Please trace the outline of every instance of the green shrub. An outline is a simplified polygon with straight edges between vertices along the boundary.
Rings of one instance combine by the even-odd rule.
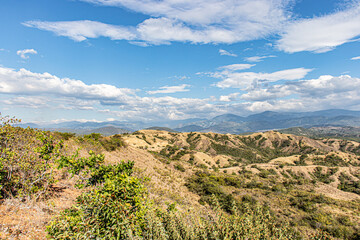
[[[182,172],[185,172],[187,170],[179,163],[178,163],[174,165],[174,167],[177,171],[178,170]]]
[[[122,135],[115,134],[117,135],[110,136],[110,138],[109,139],[105,138],[100,139],[100,144],[106,149],[104,150],[110,151],[114,151],[119,148],[125,146],[125,144],[121,136]]]
[[[121,147],[125,147],[125,144],[121,136],[122,135],[116,134],[115,135],[108,137],[103,137],[101,134],[97,133],[90,133],[92,134],[85,135],[81,137],[78,137],[78,141],[81,143],[89,143],[94,146],[101,146],[107,151],[113,151]]]
[[[88,179],[87,184],[96,185],[100,186],[85,193],[78,198],[75,206],[66,210],[57,218],[52,221],[47,228],[49,235],[55,239],[131,239],[132,235],[141,235],[141,228],[144,223],[144,204],[145,190],[140,180],[128,174],[132,172],[133,162],[127,163],[123,162],[119,164],[105,167],[98,171],[94,169],[97,164],[104,159],[89,159],[87,166],[89,167],[92,176]],[[67,168],[72,169],[72,164],[70,163]],[[77,173],[78,166],[74,166],[74,169]],[[84,167],[81,171],[85,170]]]
[[[27,128],[13,127],[12,124],[17,123],[18,119],[0,116],[0,198],[13,197],[18,197],[24,199],[29,199],[33,198],[37,199],[48,196],[50,188],[55,181],[52,171],[52,167],[55,161],[59,156],[62,143],[55,140],[48,132]]]
[[[338,189],[339,189],[343,191],[352,192],[358,194],[360,194],[360,180],[356,181],[352,180],[353,179],[346,174],[342,172],[339,177],[340,184],[339,182]]]
[[[75,137],[76,135],[75,133],[65,132],[54,132],[54,134],[59,136],[61,139],[68,140]]]
[[[338,168],[329,168],[324,174],[323,172],[323,168],[321,167],[316,167],[313,172],[312,175],[314,180],[318,180],[324,183],[328,184],[334,181],[334,179],[330,178],[330,177],[338,171]]]

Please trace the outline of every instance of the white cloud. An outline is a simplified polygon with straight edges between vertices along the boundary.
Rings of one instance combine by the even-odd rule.
[[[228,65],[217,68],[220,69],[224,69],[234,71],[243,70],[248,69],[256,65],[254,64],[231,64],[233,65]]]
[[[35,108],[33,109],[40,108],[49,107],[46,103],[46,98],[42,97],[34,96],[19,96],[21,97],[16,97],[2,101],[4,104],[9,105],[26,108]]]
[[[30,57],[26,54],[37,54],[37,51],[33,49],[22,49],[24,50],[19,50],[17,51],[17,55],[18,55],[23,59],[27,59]]]
[[[0,67],[0,95],[7,97],[0,102],[7,106],[37,108],[42,108],[63,111],[80,110],[106,113],[129,120],[150,119],[176,119],[189,118],[194,116],[209,117],[209,112],[214,111],[211,115],[216,115],[216,113],[225,111],[223,107],[221,108],[209,103],[209,99],[165,97],[140,97],[136,95],[136,90],[125,88],[119,88],[111,85],[103,84],[93,84],[89,85],[79,80],[75,80],[67,78],[59,78],[48,73],[34,73],[24,69],[16,70],[8,68]],[[160,88],[157,93],[172,93],[184,91],[188,91],[190,85],[184,84],[179,86],[168,86]],[[108,111],[103,109],[105,107],[111,108]]]
[[[288,24],[277,43],[277,47],[281,50],[290,53],[305,51],[310,51],[320,53],[329,51],[340,45],[351,41],[360,35],[360,1],[354,1],[348,8],[348,9],[324,16],[307,19],[302,19]]]
[[[85,1],[105,5],[125,7],[134,11],[139,12],[156,17],[160,16],[172,19],[178,19],[184,22],[196,25],[225,24],[237,24],[240,22],[243,24],[245,29],[248,24],[253,24],[262,23],[259,25],[271,25],[267,22],[271,19],[278,23],[280,20],[286,18],[284,11],[284,8],[288,5],[289,1],[285,0],[254,0],[250,1],[246,0],[195,0],[191,1],[187,0],[163,0],[161,1],[155,0],[83,0]],[[276,19],[277,16],[281,19]]]
[[[219,101],[225,102],[229,102],[237,100],[238,98],[239,93],[231,93],[233,94],[225,95],[220,96]]]
[[[37,28],[43,30],[50,31],[60,36],[65,36],[70,38],[76,41],[83,41],[89,38],[107,37],[113,40],[132,40],[136,39],[135,31],[130,28],[124,27],[101,23],[94,21],[84,20],[82,21],[67,21],[55,22],[29,21],[22,24],[26,25],[24,26]]]
[[[214,73],[213,72],[212,77],[223,79],[223,80],[217,83],[216,82],[216,86],[222,88],[236,88],[245,89],[258,84],[259,81],[264,82],[275,82],[281,80],[298,80],[303,78],[313,69],[298,68],[293,69],[289,69],[275,72],[271,73],[266,73],[244,72],[228,72],[226,71]]]
[[[245,58],[245,61],[252,62],[259,62],[263,60],[263,59],[277,57],[273,55],[269,55],[267,56],[257,56],[249,57]]]
[[[48,73],[34,73],[25,69],[16,70],[8,68],[0,67],[0,93],[15,94],[30,94],[32,95],[49,94],[61,96],[73,97],[83,99],[97,99],[101,100],[114,99],[126,102],[129,96],[134,95],[135,91],[127,88],[118,88],[114,86],[105,84],[96,84],[88,85],[81,81],[67,78],[59,78]]]
[[[360,56],[355,57],[351,58],[351,60],[360,60]]]
[[[277,32],[288,18],[287,7],[290,0],[200,0],[188,1],[190,0],[164,0],[160,1],[156,0],[83,0],[85,1],[105,5],[124,7],[151,16],[136,26],[118,26],[92,21],[47,22],[37,21],[24,22],[24,26],[33,27],[53,32],[60,36],[65,36],[77,41],[82,41],[88,38],[105,37],[115,40],[130,40],[132,43],[145,45],[150,44],[168,44],[173,41],[197,43],[231,43],[252,40],[261,38]]]
[[[87,111],[89,117],[96,114],[109,115],[108,117],[124,120],[147,120],[170,119],[183,119],[193,117],[211,117],[229,112],[239,114],[269,110],[279,111],[310,110],[334,108],[344,108],[353,109],[360,108],[360,79],[345,75],[337,77],[326,75],[315,79],[294,81],[307,74],[310,69],[291,69],[270,73],[246,73],[251,79],[244,79],[249,83],[236,82],[229,87],[237,87],[242,84],[248,88],[246,93],[233,93],[216,98],[212,97],[202,99],[198,98],[179,98],[167,96],[159,97],[138,97],[135,90],[103,84],[87,84],[81,81],[67,78],[59,78],[48,73],[34,73],[24,69],[17,70],[0,67],[0,89],[1,97],[0,102],[3,107],[40,109],[50,109],[50,111],[71,111],[78,112],[77,110]],[[189,85],[184,84],[177,86],[166,86],[152,92],[164,93],[172,93],[188,90]],[[240,73],[227,70],[216,73],[224,82],[233,74]],[[268,82],[290,79],[284,83],[260,84],[251,88],[252,84],[261,79]]]
[[[282,85],[277,85],[273,87],[272,88],[271,90],[267,89],[255,89],[248,92],[242,95],[241,94],[241,99],[252,101],[262,101],[275,99],[280,98],[291,95],[293,93],[292,92],[286,89],[282,89],[282,91],[279,91],[275,88],[281,88]]]
[[[309,111],[310,110],[336,108],[347,108],[360,107],[360,78],[354,78],[348,75],[344,75],[337,77],[325,75],[318,78],[319,79],[302,80],[295,82],[289,82],[283,85],[276,85],[266,88],[253,90],[241,96],[242,99],[251,101],[255,101],[248,106],[248,110],[252,111],[281,110],[292,110],[296,109]],[[286,96],[289,99],[281,99]]]
[[[221,49],[219,49],[219,54],[222,55],[235,57],[239,56],[237,54],[231,53],[225,50]]]
[[[81,0],[97,4],[125,8],[148,15],[150,17],[135,26],[122,26],[87,20],[51,22],[43,21],[29,21],[22,24],[26,26],[53,32],[57,35],[68,37],[76,41],[83,41],[90,38],[107,37],[113,40],[126,40],[133,44],[144,46],[166,44],[174,42],[206,43],[233,43],[261,39],[277,34],[281,37],[276,43],[277,48],[288,53],[303,51],[324,52],[329,51],[340,45],[354,40],[360,33],[360,0],[352,0],[347,9],[326,15],[307,19],[291,19],[290,8],[294,0],[169,0]],[[256,62],[270,56],[250,56],[247,61]],[[220,48],[219,54],[230,56],[238,56]]]
[[[187,88],[191,86],[187,84],[181,84],[183,85],[173,86],[168,86],[160,87],[160,89],[155,91],[147,91],[148,94],[152,94],[165,93],[170,93],[185,92],[190,90]]]

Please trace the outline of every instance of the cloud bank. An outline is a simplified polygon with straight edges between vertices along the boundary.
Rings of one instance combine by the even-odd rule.
[[[269,110],[281,111],[308,110],[315,110],[327,108],[360,108],[360,78],[355,78],[348,75],[336,76],[325,75],[315,79],[304,79],[309,69],[300,68],[283,70],[271,73],[240,72],[225,70],[215,73],[224,78],[215,86],[230,90],[229,94],[217,97],[201,98],[180,98],[169,96],[151,97],[141,97],[136,89],[122,88],[105,84],[87,84],[82,81],[68,78],[60,78],[49,73],[35,73],[24,69],[16,70],[8,68],[0,67],[0,93],[7,97],[0,100],[1,106],[40,109],[50,109],[58,111],[65,111],[78,110],[94,112],[109,115],[114,118],[125,120],[147,120],[170,119],[182,119],[196,117],[206,118],[226,113],[244,114]],[[164,86],[148,94],[169,94],[177,92],[190,91],[190,85],[183,84],[176,86]],[[252,84],[261,80],[265,81],[260,84]]]

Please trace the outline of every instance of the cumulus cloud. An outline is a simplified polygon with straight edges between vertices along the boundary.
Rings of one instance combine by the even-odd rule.
[[[262,101],[271,100],[288,96],[292,94],[292,92],[286,89],[281,89],[281,91],[279,91],[279,87],[280,89],[282,85],[277,85],[267,89],[255,89],[250,91],[246,93],[241,96],[241,99],[252,101]]]
[[[360,60],[360,56],[355,57],[351,58],[351,60]]]
[[[34,73],[25,69],[16,70],[8,68],[0,67],[0,93],[13,94],[30,94],[32,95],[49,94],[61,96],[74,97],[84,99],[114,99],[126,102],[130,95],[134,95],[135,91],[127,88],[118,88],[114,86],[105,84],[96,84],[88,85],[81,81],[67,78],[59,78],[48,73]]]
[[[24,69],[16,70],[8,68],[0,67],[0,94],[6,98],[0,102],[7,106],[34,108],[57,109],[66,111],[69,110],[81,110],[105,113],[125,119],[130,120],[139,120],[178,119],[189,118],[195,116],[205,117],[226,111],[224,107],[217,106],[209,103],[210,99],[165,97],[140,97],[136,95],[136,90],[125,88],[119,88],[113,85],[101,84],[87,84],[79,80],[75,80],[67,78],[60,78],[49,73],[34,73]],[[190,85],[185,84],[178,86],[167,86],[159,89],[157,93],[173,93],[181,91],[187,91]]]
[[[253,86],[253,82],[259,81],[274,82],[273,84],[260,84],[255,87],[248,87],[245,93],[241,91],[226,95],[222,95],[217,98],[212,97],[206,98],[180,98],[168,96],[154,97],[156,96],[139,97],[136,90],[116,87],[111,85],[101,84],[87,84],[81,81],[67,78],[59,78],[48,73],[34,73],[24,69],[16,70],[8,68],[0,67],[0,92],[2,96],[1,102],[2,106],[10,106],[22,108],[47,109],[58,109],[62,111],[81,110],[110,115],[119,119],[134,120],[181,119],[195,117],[201,117],[206,118],[230,112],[240,114],[270,110],[278,111],[311,110],[333,108],[360,108],[360,78],[356,78],[346,75],[336,76],[325,75],[315,79],[301,79],[310,70],[301,68],[297,69],[291,69],[270,73],[245,73],[249,78],[244,80],[246,84],[241,81],[242,77],[236,80],[240,82],[231,83],[230,87]],[[158,93],[173,93],[188,90],[189,85],[184,84],[177,86],[166,86],[154,91]],[[242,72],[224,70],[217,73],[224,81],[231,77],[231,74],[242,74]],[[284,80],[284,82],[275,82],[278,80]],[[220,84],[229,84],[227,81]]]
[[[220,96],[219,101],[224,102],[229,102],[237,100],[238,98],[239,93],[231,93],[233,94],[225,95]]]
[[[186,92],[190,90],[187,88],[191,86],[187,84],[181,84],[183,85],[173,86],[168,86],[160,87],[160,89],[155,91],[147,91],[148,94],[152,94],[165,93],[169,93]]]
[[[222,79],[223,80],[215,84],[217,87],[224,88],[236,88],[245,89],[258,84],[260,82],[275,82],[281,80],[298,80],[303,78],[313,69],[300,68],[291,69],[283,70],[271,73],[266,73],[244,72],[231,72],[225,71],[213,73],[211,76],[213,77]]]
[[[360,97],[360,78],[355,78],[348,75],[336,76],[324,75],[316,79],[302,80],[295,82],[288,82],[282,85],[274,85],[267,88],[259,89],[255,89],[241,96],[243,100],[255,101],[248,106],[248,110],[253,111],[278,110],[292,110],[297,109],[306,110],[336,108],[342,108],[359,107]],[[289,99],[281,99],[286,97]]]
[[[246,56],[245,61],[250,62],[259,62],[264,60],[262,59],[277,57],[273,55],[269,55],[267,56],[259,56],[247,57]]]
[[[318,53],[328,52],[338,46],[351,41],[360,35],[360,1],[354,1],[354,3],[349,6],[348,9],[331,14],[323,16],[307,19],[303,19],[289,23],[285,29],[277,43],[278,49],[290,53],[305,51],[310,51]]]
[[[239,56],[237,54],[231,53],[225,50],[221,49],[219,49],[219,54],[222,55],[235,57]]]
[[[27,59],[29,58],[28,54],[37,54],[37,51],[33,49],[22,49],[24,50],[19,50],[17,51],[17,55],[18,55],[23,59]]]
[[[85,1],[103,5],[118,6],[148,15],[151,17],[136,26],[120,26],[85,20],[85,21],[52,22],[36,21],[29,21],[24,23],[25,26],[37,28],[53,32],[60,36],[65,36],[77,41],[82,41],[88,38],[103,37],[108,37],[114,40],[129,40],[134,43],[143,45],[152,44],[168,44],[173,41],[189,42],[194,43],[230,43],[258,39],[277,32],[289,17],[287,9],[290,0],[254,0],[250,1],[246,0],[196,0],[192,1],[184,0],[179,0],[175,1],[169,0],[136,0],[132,1],[126,0],[83,0]]]

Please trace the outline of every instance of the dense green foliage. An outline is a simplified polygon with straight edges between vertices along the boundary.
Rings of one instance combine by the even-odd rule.
[[[346,174],[345,173],[341,173],[339,177],[340,184],[338,186],[339,189],[344,191],[356,193],[360,195],[360,180],[358,181],[353,180],[353,179]]]
[[[170,204],[167,210],[155,206],[148,201],[146,191],[139,178],[131,176],[133,166],[132,162],[103,166],[103,156],[91,154],[89,158],[83,158],[79,161],[73,161],[76,157],[62,158],[60,167],[66,167],[72,173],[87,176],[85,185],[95,186],[79,197],[74,207],[65,211],[58,217],[51,222],[47,229],[50,236],[54,239],[185,239],[273,239],[294,239],[298,237],[289,227],[277,225],[267,209],[259,206],[253,207],[245,206],[240,212],[232,199],[227,200],[228,210],[232,215],[227,214],[220,209],[217,196],[213,194],[209,199],[214,207],[214,213],[177,212],[174,204]],[[229,178],[219,179],[215,181],[224,181],[232,185],[237,185],[236,179]]]
[[[141,233],[141,228],[144,224],[144,201],[145,191],[139,179],[131,176],[133,166],[133,162],[123,163],[110,166],[101,166],[98,170],[97,165],[103,161],[103,156],[99,156],[91,155],[88,159],[84,159],[84,164],[79,165],[69,161],[64,166],[68,167],[71,172],[79,173],[87,169],[86,174],[90,176],[86,180],[85,185],[98,186],[90,190],[79,197],[74,207],[65,211],[48,226],[48,231],[51,236],[56,239],[126,239]]]
[[[90,143],[91,145],[104,147],[103,148],[107,151],[114,151],[119,148],[125,146],[125,144],[120,134],[113,135],[109,137],[105,137],[98,133],[93,133],[86,135],[77,138],[80,143]]]
[[[49,132],[40,131],[35,129],[15,127],[11,126],[19,121],[13,118],[5,117],[0,117],[0,198],[11,197],[17,197],[26,199],[46,197],[50,190],[51,185],[55,182],[53,174],[53,165],[58,158],[62,147],[62,143],[54,139]]]

